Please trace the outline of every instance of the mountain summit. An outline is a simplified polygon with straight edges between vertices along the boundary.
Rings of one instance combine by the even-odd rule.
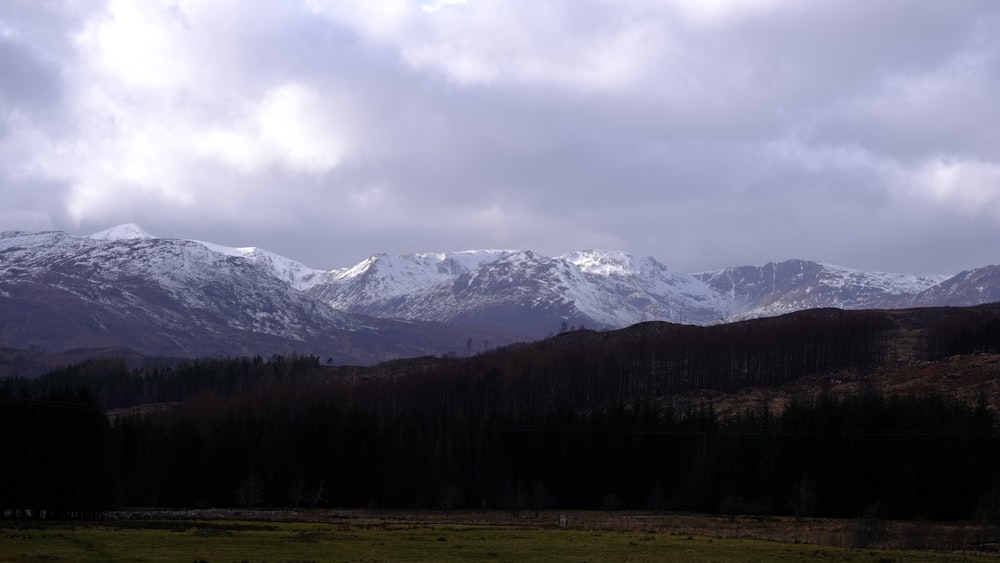
[[[157,238],[144,231],[139,225],[132,223],[119,225],[93,234],[88,237],[95,240],[124,240],[147,239],[152,239]]]

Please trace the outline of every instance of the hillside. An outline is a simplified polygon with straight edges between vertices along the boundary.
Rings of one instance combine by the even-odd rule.
[[[44,505],[57,512],[115,506],[283,506],[496,507],[512,513],[548,507],[614,509],[618,507],[850,517],[865,511],[895,518],[1000,519],[995,475],[1000,474],[1000,445],[996,430],[1000,344],[1000,306],[854,311],[821,309],[709,327],[650,322],[615,331],[572,330],[541,341],[492,349],[467,357],[426,356],[367,366],[329,366],[313,355],[200,360],[132,369],[122,359],[93,360],[62,368],[36,380],[14,380],[0,385],[0,431],[9,450],[26,463],[0,465],[0,503],[11,509]]]
[[[895,394],[943,393],[973,405],[982,398],[992,409],[1000,409],[1000,304],[982,306],[858,311],[819,309],[707,327],[653,321],[613,331],[572,330],[535,342],[515,344],[475,353],[471,356],[417,356],[372,365],[332,365],[317,356],[274,356],[289,360],[272,367],[268,358],[181,360],[139,358],[109,349],[89,361],[53,371],[46,380],[89,385],[96,396],[116,398],[102,403],[105,408],[129,408],[145,402],[182,402],[206,390],[222,398],[280,383],[294,385],[390,386],[400,403],[429,401],[465,410],[471,401],[487,409],[500,408],[490,400],[523,407],[566,408],[573,410],[616,407],[666,400],[678,411],[709,403],[721,416],[765,407],[776,413],[793,401],[809,400],[823,394],[838,396],[867,391]],[[156,396],[148,390],[151,382],[164,389],[185,388],[185,393]],[[218,371],[241,374],[238,385],[232,385],[232,376],[216,377]],[[466,390],[460,394],[443,392],[452,385]],[[428,398],[421,393],[446,393],[446,398]],[[109,389],[109,379],[126,387]],[[475,382],[477,393],[467,393],[470,382]],[[183,378],[183,386],[171,382],[172,378]],[[78,349],[75,358],[88,353]],[[129,372],[147,375],[128,377]]]

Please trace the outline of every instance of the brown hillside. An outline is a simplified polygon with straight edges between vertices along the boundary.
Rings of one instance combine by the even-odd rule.
[[[541,391],[550,395],[550,402],[564,399],[559,394],[579,396],[565,401],[577,408],[596,407],[590,396],[611,397],[621,405],[651,399],[670,402],[678,412],[710,403],[720,415],[765,408],[778,413],[789,401],[810,399],[822,393],[849,394],[868,389],[887,394],[943,393],[974,403],[983,398],[991,409],[1000,409],[1000,340],[988,331],[992,323],[1000,327],[1000,303],[982,306],[860,311],[814,309],[776,317],[705,327],[651,321],[608,333],[582,330],[563,333],[538,342],[515,345],[466,358],[416,358],[368,368],[352,368],[350,374],[355,382],[388,378],[502,380],[503,392],[536,400]],[[592,388],[581,389],[583,379]],[[979,338],[965,345],[962,339]]]

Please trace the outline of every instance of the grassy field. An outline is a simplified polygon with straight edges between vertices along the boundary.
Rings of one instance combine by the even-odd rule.
[[[331,523],[174,520],[77,524],[8,524],[0,528],[0,561],[241,561],[264,562],[307,561],[653,561],[727,562],[779,561],[998,561],[994,558],[964,553],[925,551],[863,550],[756,539],[711,537],[680,532],[566,529],[509,525],[421,523]]]

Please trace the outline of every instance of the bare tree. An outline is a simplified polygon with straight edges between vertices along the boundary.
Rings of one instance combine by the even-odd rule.
[[[304,499],[304,494],[306,483],[305,478],[300,475],[292,481],[289,490],[289,499],[293,504],[295,510],[298,510],[300,504]]]
[[[794,511],[795,515],[798,520],[802,520],[813,513],[816,493],[816,486],[814,482],[807,477],[804,473],[802,478],[794,484],[793,493],[794,503],[795,501]]]
[[[312,507],[315,508],[326,499],[324,497],[325,481],[325,477],[321,477],[319,482],[317,488],[313,494],[311,500]]]

